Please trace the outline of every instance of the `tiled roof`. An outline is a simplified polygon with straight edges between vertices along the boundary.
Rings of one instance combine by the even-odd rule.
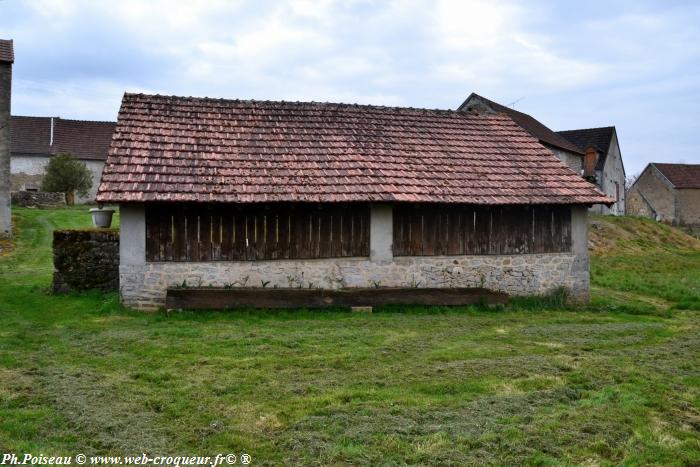
[[[601,152],[596,165],[596,170],[602,170],[604,166],[615,129],[614,126],[607,127],[562,131],[556,132],[570,141],[583,151],[592,146]]]
[[[468,104],[472,98],[477,98],[483,102],[496,112],[506,113],[520,126],[542,142],[555,147],[579,154],[583,154],[580,148],[573,144],[568,140],[562,137],[530,115],[520,112],[479,95],[473,92],[458,109],[461,110],[468,110]]]
[[[51,155],[61,153],[69,153],[78,159],[97,160],[105,160],[107,155],[116,123],[112,122],[88,121],[53,118],[54,125],[53,132],[53,144],[51,144],[51,117],[38,117],[12,116],[11,127],[11,152],[17,154],[30,154]]]
[[[0,62],[6,62],[13,63],[14,59],[13,40],[6,40],[0,39]]]
[[[197,202],[260,202],[283,201],[332,202],[356,201],[473,203],[478,204],[587,204],[612,202],[589,183],[570,170],[549,151],[506,116],[501,114],[475,115],[464,112],[340,104],[247,101],[125,94],[97,197],[98,202],[188,201]]]
[[[700,164],[681,164],[659,163],[651,163],[675,186],[673,187],[682,189],[686,188],[700,188]]]

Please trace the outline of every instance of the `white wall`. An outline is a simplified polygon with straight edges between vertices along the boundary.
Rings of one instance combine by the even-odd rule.
[[[13,155],[11,159],[11,183],[12,191],[20,191],[26,189],[28,184],[36,187],[40,187],[46,167],[50,157],[39,155]],[[91,188],[86,196],[76,196],[76,203],[94,202],[104,166],[104,161],[92,160],[82,160],[86,165],[91,174],[93,183]]]
[[[548,146],[548,149],[550,149],[558,159],[559,159],[566,165],[574,171],[577,175],[581,176],[581,171],[583,167],[583,156],[575,153]]]

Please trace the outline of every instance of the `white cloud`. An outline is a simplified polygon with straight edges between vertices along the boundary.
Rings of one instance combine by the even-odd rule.
[[[554,128],[617,124],[622,140],[630,135],[632,151],[622,148],[631,166],[647,158],[674,157],[650,150],[673,134],[674,154],[700,154],[696,138],[687,136],[697,132],[697,102],[693,96],[700,95],[700,47],[700,6],[628,3],[587,6],[549,2],[466,0],[294,0],[284,1],[262,0],[127,0],[112,2],[85,0],[32,0],[3,3],[0,30],[16,39],[17,60],[13,107],[17,113],[69,116],[75,118],[115,118],[122,93],[126,90],[218,97],[333,101],[454,108],[473,90],[507,103],[524,96],[517,108],[533,114]]]

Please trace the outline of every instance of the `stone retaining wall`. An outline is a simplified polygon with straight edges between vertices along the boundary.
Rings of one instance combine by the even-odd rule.
[[[12,204],[24,207],[39,207],[44,208],[65,206],[66,204],[65,194],[56,192],[21,191],[13,191],[11,194],[11,198]]]
[[[567,253],[549,254],[430,257],[394,257],[392,262],[378,263],[365,258],[353,258],[232,262],[218,262],[146,263],[142,265],[121,265],[120,272],[122,302],[126,305],[140,309],[156,309],[165,305],[166,288],[179,286],[202,287],[246,287],[313,288],[336,289],[351,287],[481,287],[514,295],[544,294],[560,287],[568,288],[576,298],[587,299],[589,283],[588,267],[577,263],[576,255]]]
[[[92,230],[60,230],[54,231],[53,242],[54,268],[53,289],[55,293],[93,289],[99,289],[105,291],[119,291],[119,231],[108,229]]]

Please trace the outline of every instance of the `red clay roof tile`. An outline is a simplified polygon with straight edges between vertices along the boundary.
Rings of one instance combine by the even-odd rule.
[[[97,197],[98,202],[190,201],[195,202],[261,202],[284,201],[332,202],[347,201],[472,203],[477,204],[588,204],[613,202],[592,185],[570,170],[536,140],[505,115],[474,115],[463,112],[340,104],[245,101],[202,98],[125,94]]]
[[[64,119],[56,117],[53,118],[53,144],[51,140],[51,117],[11,116],[11,152],[15,154],[34,154],[47,156],[62,153],[69,153],[78,159],[99,160],[106,160],[112,136],[116,123],[112,122],[90,121]]]
[[[683,164],[661,163],[652,163],[673,185],[675,188],[682,189],[689,188],[696,189],[700,188],[700,164]]]

